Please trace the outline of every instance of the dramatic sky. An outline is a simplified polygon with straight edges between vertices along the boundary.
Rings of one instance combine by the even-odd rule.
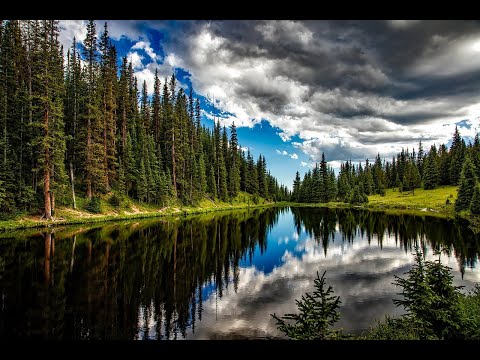
[[[250,149],[256,159],[260,153],[265,154],[271,173],[290,188],[296,171],[303,173],[321,158],[322,151],[332,167],[338,168],[340,161],[373,159],[377,153],[389,158],[403,147],[417,148],[420,139],[427,149],[434,143],[448,143],[457,123],[461,133],[467,140],[473,138],[480,125],[480,21],[420,21],[408,20],[380,21],[192,21],[108,20],[109,31],[120,56],[128,56],[133,63],[135,74],[140,82],[146,81],[149,91],[153,92],[153,77],[156,67],[163,78],[175,72],[183,88],[193,86],[194,94],[202,99],[203,123],[211,127],[215,103],[216,114],[227,127],[234,121],[238,128],[240,145]],[[81,42],[86,34],[86,21],[61,21],[61,41],[65,48],[70,47],[73,35]],[[97,31],[102,32],[104,21],[98,20]]]

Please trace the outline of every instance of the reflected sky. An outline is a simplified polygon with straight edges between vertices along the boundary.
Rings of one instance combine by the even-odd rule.
[[[135,221],[63,228],[41,232],[37,230],[0,235],[0,338],[102,339],[233,339],[281,337],[270,314],[280,315],[297,311],[295,300],[312,290],[317,271],[321,274],[326,270],[326,280],[341,300],[341,318],[336,327],[355,334],[360,334],[387,314],[400,315],[403,309],[395,307],[392,301],[401,290],[393,284],[395,275],[404,276],[414,263],[413,247],[417,242],[425,251],[427,260],[435,260],[434,248],[448,248],[440,259],[453,269],[454,285],[463,285],[467,291],[480,281],[480,273],[477,267],[480,239],[461,224],[436,218],[387,215],[358,210],[301,208],[266,208],[195,216],[187,218]]]
[[[275,313],[281,315],[298,311],[294,300],[300,298],[303,293],[312,291],[314,278],[317,271],[326,271],[327,284],[332,285],[336,295],[341,296],[341,318],[336,327],[341,328],[350,333],[360,334],[386,315],[401,315],[404,311],[393,304],[392,299],[398,297],[399,288],[393,284],[394,275],[402,276],[414,265],[414,258],[411,252],[400,247],[396,238],[385,231],[381,247],[376,236],[369,241],[366,235],[359,232],[352,243],[343,242],[338,222],[334,236],[325,255],[322,244],[318,242],[301,227],[300,233],[294,230],[293,214],[289,211],[280,215],[279,221],[268,234],[267,241],[268,245],[266,253],[262,254],[258,245],[251,260],[245,259],[241,262],[240,279],[237,292],[229,288],[220,299],[213,289],[204,302],[204,319],[195,332],[188,331],[187,339],[216,339],[229,338],[274,337],[281,336],[269,314]],[[477,268],[466,268],[462,278],[457,260],[454,256],[443,253],[441,257],[442,263],[452,268],[455,285],[463,285],[467,289],[471,289],[475,283],[480,282],[480,273]],[[431,248],[427,247],[426,260],[437,260]]]

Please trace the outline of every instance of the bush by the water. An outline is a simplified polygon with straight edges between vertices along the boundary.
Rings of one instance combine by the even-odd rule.
[[[113,206],[118,208],[119,207],[121,206],[122,201],[120,197],[118,195],[114,194],[109,198],[109,203]]]
[[[92,197],[92,199],[88,202],[86,206],[86,210],[92,213],[94,213],[98,214],[103,212],[102,210],[102,206],[100,197]]]
[[[320,278],[317,271],[317,277],[314,281],[315,291],[311,294],[307,293],[302,296],[301,300],[296,300],[297,306],[300,312],[299,314],[286,314],[280,318],[274,314],[270,314],[277,322],[278,329],[291,339],[302,340],[320,340],[339,339],[343,337],[342,330],[334,330],[330,329],[340,318],[338,311],[339,306],[341,302],[338,295],[334,297],[332,285],[325,289],[325,271]],[[294,320],[293,324],[288,323],[284,320]]]

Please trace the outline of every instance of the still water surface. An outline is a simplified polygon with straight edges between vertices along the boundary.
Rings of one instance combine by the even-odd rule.
[[[480,272],[477,265],[480,241],[468,228],[443,219],[388,215],[364,211],[305,208],[270,208],[203,215],[185,219],[126,222],[59,229],[48,232],[28,231],[0,235],[0,338],[19,337],[61,339],[234,339],[276,337],[281,335],[276,329],[270,313],[282,314],[296,311],[295,300],[312,288],[316,272],[326,271],[327,282],[341,298],[341,320],[337,326],[359,335],[386,314],[402,314],[392,301],[400,290],[393,285],[394,275],[401,276],[413,266],[413,246],[417,243],[425,249],[428,259],[434,259],[433,248],[448,248],[441,261],[453,268],[454,283],[470,289],[480,278]]]

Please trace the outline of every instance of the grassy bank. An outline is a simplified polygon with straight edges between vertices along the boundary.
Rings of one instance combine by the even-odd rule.
[[[340,202],[318,203],[313,204],[309,203],[288,203],[292,206],[313,207],[344,208],[358,208],[395,214],[409,214],[407,215],[433,216],[445,218],[455,218],[454,205],[457,195],[457,186],[446,186],[431,190],[416,189],[414,194],[407,192],[400,193],[397,189],[387,189],[385,196],[377,195],[368,196],[369,202],[362,205],[352,205],[348,203]]]
[[[101,200],[101,205],[102,213],[96,214],[86,211],[87,203],[86,199],[79,198],[77,201],[77,209],[62,207],[57,208],[54,220],[49,221],[40,219],[41,215],[20,214],[11,219],[0,221],[0,231],[4,231],[17,229],[38,228],[77,224],[98,223],[102,222],[170,216],[185,216],[210,212],[219,211],[248,208],[257,208],[283,204],[270,202],[260,197],[255,197],[249,194],[243,192],[229,202],[215,201],[207,199],[202,200],[195,206],[181,206],[177,204],[172,204],[159,208],[154,206],[133,201],[130,199],[125,199],[120,206],[113,206],[109,201],[110,195],[103,196]]]
[[[361,205],[352,205],[348,203],[339,202],[321,203],[287,203],[291,206],[314,207],[341,208],[354,208],[365,209],[371,211],[380,211],[387,214],[398,215],[428,216],[449,219],[462,219],[466,221],[473,232],[480,233],[480,216],[473,215],[468,211],[463,211],[457,214],[454,210],[454,206],[457,196],[457,186],[443,186],[431,190],[415,189],[414,194],[407,192],[400,193],[397,188],[393,189],[387,189],[385,196],[377,195],[368,196],[369,202]]]
[[[387,189],[385,196],[377,195],[373,195],[369,196],[369,202],[364,206],[369,209],[380,210],[392,213],[398,213],[400,209],[402,213],[406,213],[414,215],[422,215],[437,216],[447,218],[451,218],[455,217],[454,207],[454,203],[457,197],[457,186],[445,186],[430,190],[415,189],[415,193],[407,192],[400,193],[397,189]]]
[[[414,194],[407,192],[400,193],[397,189],[387,189],[385,196],[371,195],[367,204],[359,205],[353,205],[341,202],[319,203],[294,203],[290,202],[276,203],[269,202],[262,198],[242,192],[230,202],[215,201],[204,199],[194,206],[182,206],[174,203],[160,208],[155,206],[137,202],[128,199],[124,200],[120,206],[113,206],[109,200],[112,195],[108,194],[102,197],[101,202],[102,213],[94,214],[86,210],[87,206],[87,199],[80,198],[77,202],[77,210],[65,207],[57,208],[55,220],[51,221],[41,220],[39,215],[22,214],[12,219],[0,221],[0,231],[19,229],[48,227],[62,225],[92,223],[133,219],[150,218],[165,216],[186,216],[192,214],[198,214],[215,211],[249,208],[255,208],[275,205],[280,206],[322,207],[335,208],[357,208],[384,212],[388,214],[397,215],[401,214],[423,216],[431,216],[451,219],[457,216],[463,218],[468,221],[475,232],[480,231],[480,219],[468,213],[455,214],[454,205],[457,195],[457,186],[445,186],[430,190],[416,189]]]

